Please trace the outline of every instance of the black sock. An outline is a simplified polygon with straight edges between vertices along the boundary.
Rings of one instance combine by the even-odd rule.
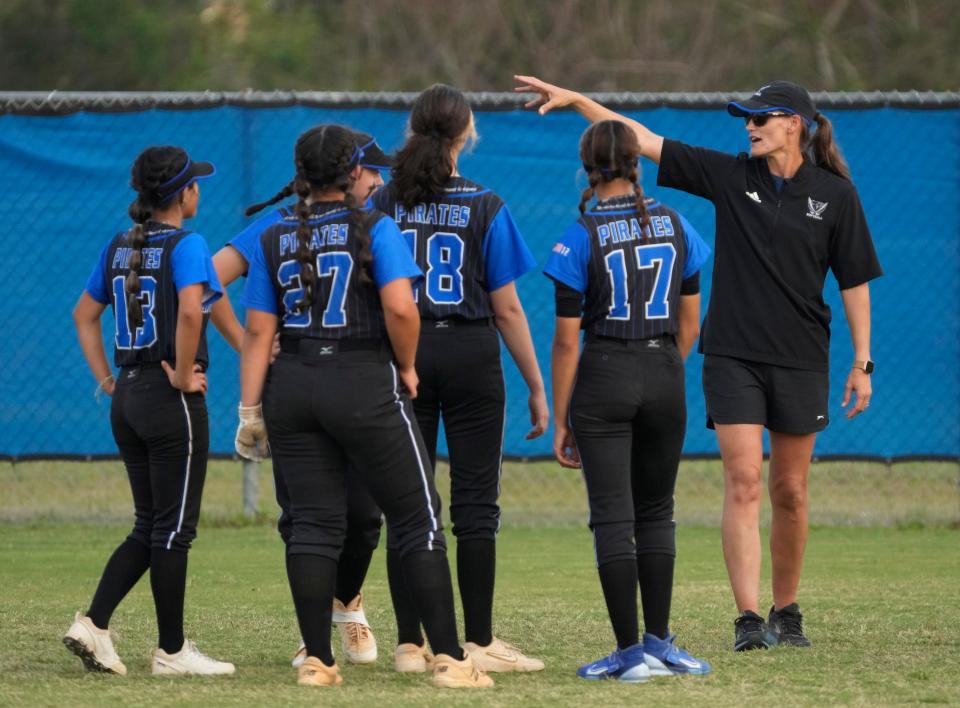
[[[669,621],[672,593],[675,556],[667,554],[654,553],[652,554],[638,554],[637,559],[637,571],[642,601],[645,631],[662,639],[666,639],[669,631]]]
[[[422,647],[424,640],[421,632],[419,615],[407,587],[399,550],[388,548],[387,553],[387,565],[389,585],[395,614],[398,633],[398,644],[412,643]]]
[[[374,550],[366,544],[350,544],[348,539],[345,543],[338,562],[335,597],[345,605],[349,604],[359,593],[364,583]]]
[[[414,601],[432,650],[436,654],[446,654],[457,660],[462,660],[464,656],[459,645],[454,608],[452,583],[445,551],[419,551],[406,554],[402,562],[404,579]]]
[[[489,645],[492,640],[492,612],[495,578],[496,555],[495,548],[495,541],[491,539],[475,539],[457,542],[457,565],[459,589],[464,612],[465,640],[483,646]]]
[[[150,548],[128,538],[115,549],[105,567],[87,614],[96,627],[106,629],[113,613],[123,599],[139,580],[150,566]]]
[[[605,600],[619,649],[623,649],[637,644],[639,640],[637,614],[637,571],[635,562],[631,560],[621,560],[601,565],[598,570]]]
[[[169,654],[178,653],[184,645],[183,623],[183,613],[188,554],[181,551],[167,550],[155,547],[151,549],[150,577],[156,611],[159,637],[159,647]]]
[[[302,638],[306,647],[307,655],[316,657],[329,667],[334,663],[330,640],[332,605],[336,578],[337,564],[331,559],[322,556],[301,554],[286,554],[287,573]]]

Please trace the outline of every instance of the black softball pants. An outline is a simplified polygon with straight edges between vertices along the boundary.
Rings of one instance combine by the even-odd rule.
[[[127,471],[134,501],[135,521],[133,530],[114,552],[106,565],[87,614],[98,627],[106,628],[115,609],[149,567],[161,648],[169,653],[177,653],[183,647],[183,613],[188,551],[195,537],[205,476],[209,439],[207,412],[203,395],[185,393],[173,388],[159,363],[124,368],[119,372],[111,406],[112,429]]]
[[[639,553],[675,553],[674,526],[674,489],[685,432],[686,415],[683,361],[671,336],[647,340],[623,340],[588,336],[578,367],[577,380],[571,397],[571,425],[581,458],[590,506],[590,525],[595,537],[597,566],[620,560],[633,560]]]
[[[418,396],[413,403],[418,424],[430,455],[431,463],[435,464],[439,425],[442,416],[450,463],[451,488],[449,505],[453,533],[459,541],[478,539],[494,540],[500,523],[499,497],[505,408],[505,390],[500,358],[500,339],[497,331],[488,320],[465,321],[451,320],[423,321],[417,354],[416,367],[420,382]]]
[[[263,399],[264,414],[272,449],[289,496],[292,530],[287,548],[287,568],[301,632],[309,654],[331,663],[329,640],[331,608],[336,574],[346,528],[346,474],[357,475],[385,514],[403,564],[403,569],[434,650],[460,657],[453,608],[452,589],[439,516],[440,501],[434,486],[433,472],[407,395],[403,391],[389,350],[381,345],[364,351],[359,342],[297,341],[298,355],[284,349],[269,372]]]
[[[187,552],[196,534],[206,470],[209,442],[208,419],[204,396],[199,393],[184,393],[172,387],[166,374],[158,363],[124,368],[119,371],[111,407],[112,430],[128,475],[135,505],[135,524],[129,538],[145,546]]]

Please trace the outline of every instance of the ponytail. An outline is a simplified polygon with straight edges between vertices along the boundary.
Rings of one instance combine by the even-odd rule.
[[[818,111],[815,117],[817,128],[811,138],[808,133],[804,133],[804,141],[807,146],[807,151],[812,158],[814,164],[846,180],[851,181],[850,171],[838,145],[834,142],[832,124],[828,118]]]
[[[245,216],[250,216],[260,211],[265,208],[285,199],[293,195],[295,191],[294,182],[292,181],[269,200],[252,205],[246,208],[245,212]]]
[[[128,318],[133,330],[142,326],[144,321],[142,307],[139,297],[141,292],[140,273],[143,257],[142,251],[146,243],[145,223],[152,217],[153,208],[139,195],[131,204],[128,210],[129,214],[135,225],[127,232],[126,239],[131,251],[128,261],[128,271],[124,280],[124,290],[126,294],[126,304]]]

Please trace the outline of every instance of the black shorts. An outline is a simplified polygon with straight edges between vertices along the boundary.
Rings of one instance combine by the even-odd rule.
[[[707,414],[707,428],[713,428],[715,424],[760,424],[775,432],[801,435],[822,431],[829,422],[828,406],[829,374],[825,372],[785,367],[719,355],[705,355],[703,367],[703,384]]]

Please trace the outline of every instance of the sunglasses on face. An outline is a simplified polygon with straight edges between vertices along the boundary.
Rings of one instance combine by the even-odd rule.
[[[765,113],[751,114],[744,117],[745,124],[749,125],[751,121],[758,127],[762,127],[767,123],[769,119],[776,117],[789,117],[794,114],[783,112],[767,112]]]

